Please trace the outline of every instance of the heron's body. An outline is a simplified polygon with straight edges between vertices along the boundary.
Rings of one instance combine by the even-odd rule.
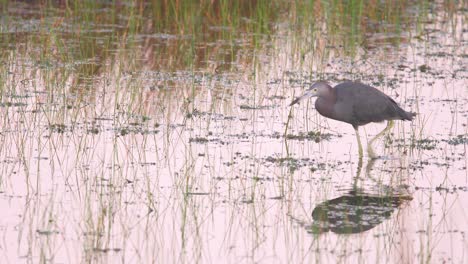
[[[387,120],[412,120],[412,114],[401,109],[394,100],[375,88],[364,84],[351,82],[344,82],[332,88],[328,87],[329,96],[319,96],[315,103],[315,107],[320,114],[326,117],[351,124],[354,127],[365,125],[372,122],[381,122]]]

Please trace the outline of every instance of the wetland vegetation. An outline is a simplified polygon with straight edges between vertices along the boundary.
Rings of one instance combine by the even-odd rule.
[[[2,219],[0,223],[2,263],[354,263],[466,263],[468,259],[468,185],[467,156],[468,132],[467,5],[465,1],[432,1],[310,0],[286,1],[248,0],[45,1],[0,1],[0,198]],[[345,80],[361,81],[389,94],[404,108],[418,114],[412,122],[396,122],[392,130],[373,145],[380,158],[359,160],[353,127],[319,116],[310,101],[293,108],[287,105],[315,80],[326,80],[334,85]],[[374,124],[361,128],[363,144],[382,129],[385,124]]]

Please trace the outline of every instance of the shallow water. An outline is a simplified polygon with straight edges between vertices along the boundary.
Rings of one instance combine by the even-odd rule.
[[[280,13],[269,24],[268,32],[253,32],[220,24],[207,26],[202,33],[178,32],[157,29],[151,25],[149,14],[130,16],[125,6],[81,11],[82,17],[72,17],[55,9],[40,9],[33,5],[13,4],[8,6],[8,16],[2,17],[1,88],[0,174],[1,234],[0,251],[7,262],[242,263],[291,263],[328,262],[395,263],[436,262],[467,263],[468,213],[464,205],[468,199],[467,136],[467,32],[463,5],[434,3],[428,6],[415,4],[403,7],[403,24],[373,18],[362,22],[358,34],[352,25],[335,25],[319,17],[313,27],[295,23],[291,12]],[[405,109],[418,113],[413,122],[397,121],[391,133],[376,141],[374,149],[382,157],[373,161],[366,156],[360,166],[354,131],[350,125],[323,118],[313,108],[313,100],[290,108],[288,104],[316,79],[325,79],[334,85],[344,80],[353,80],[372,85],[390,95]],[[372,124],[359,128],[364,144],[386,124]],[[84,14],[97,16],[93,23],[86,22]],[[242,21],[248,25],[255,24],[246,14]],[[106,15],[114,8],[122,13],[116,16]]]

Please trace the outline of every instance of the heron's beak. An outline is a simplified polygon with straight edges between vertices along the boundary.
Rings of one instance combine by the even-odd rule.
[[[291,102],[289,106],[295,105],[296,104],[303,100],[311,97],[316,96],[316,94],[314,94],[311,90],[307,90],[302,96],[298,97]]]

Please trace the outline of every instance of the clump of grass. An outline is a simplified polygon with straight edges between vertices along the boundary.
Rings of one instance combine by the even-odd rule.
[[[463,145],[468,144],[468,136],[466,135],[457,135],[457,136],[452,138],[448,140],[446,140],[448,144],[453,145]]]
[[[289,140],[298,140],[302,141],[307,140],[311,140],[317,142],[317,143],[322,141],[325,140],[330,140],[333,135],[329,133],[323,133],[319,131],[310,131],[306,133],[300,132],[298,135],[288,134],[284,137]]]
[[[427,150],[432,150],[436,148],[438,140],[426,139],[420,139],[412,142],[411,147],[413,148]]]

